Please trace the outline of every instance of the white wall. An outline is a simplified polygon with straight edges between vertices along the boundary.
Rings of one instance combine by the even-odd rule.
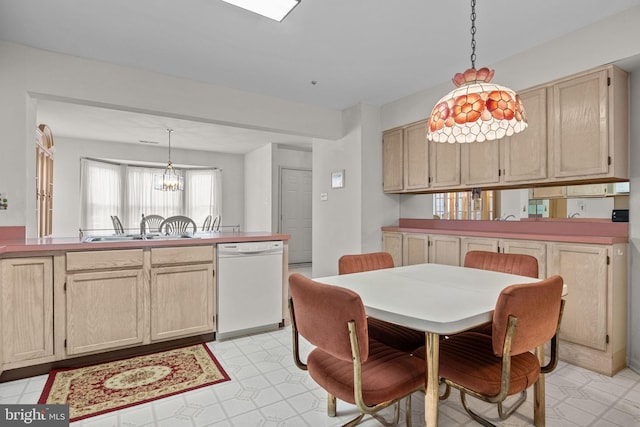
[[[55,137],[54,180],[54,194],[53,237],[68,237],[77,236],[80,223],[80,158],[86,157],[127,161],[139,161],[162,164],[166,164],[167,152],[165,148],[103,141],[91,141],[60,137]],[[243,176],[244,167],[242,155],[176,149],[172,149],[172,158],[177,168],[183,165],[216,167],[222,169],[222,225],[242,224],[244,219]]]
[[[0,225],[26,225],[29,237],[36,234],[35,200],[31,186],[35,179],[35,163],[33,159],[33,147],[36,136],[36,114],[33,98],[44,98],[195,120],[329,139],[341,137],[342,128],[341,112],[287,101],[280,99],[162,75],[125,67],[58,54],[0,41],[0,124],[3,130],[3,140],[0,146],[0,159],[5,160],[0,171],[0,192],[6,193],[10,201],[9,210],[0,211]]]
[[[244,189],[245,195],[244,199],[245,211],[244,215],[245,221],[245,226],[241,231],[259,231],[268,232],[272,231],[272,172],[273,144],[269,144],[245,154],[245,184]]]
[[[312,237],[313,241],[312,268],[313,278],[337,274],[337,261],[342,254],[359,253],[361,249],[361,220],[362,200],[361,153],[362,137],[361,124],[362,120],[360,105],[344,112],[345,136],[335,141],[313,141],[313,159],[312,208],[313,222]],[[345,188],[331,189],[331,172],[345,170]],[[321,200],[322,194],[326,194],[326,200]]]
[[[640,69],[631,75],[631,126],[630,130],[632,143],[630,149],[630,182],[629,205],[630,212],[629,235],[630,239],[629,246],[629,297],[628,326],[630,342],[628,346],[629,366],[640,373],[640,326],[640,280],[640,220],[637,214],[640,210],[640,78]]]

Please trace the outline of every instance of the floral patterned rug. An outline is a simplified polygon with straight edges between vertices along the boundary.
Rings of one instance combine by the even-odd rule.
[[[172,350],[74,369],[64,369],[51,371],[43,392],[39,400],[38,404],[69,404],[71,422],[147,402],[202,387],[231,380],[205,344],[200,344]]]

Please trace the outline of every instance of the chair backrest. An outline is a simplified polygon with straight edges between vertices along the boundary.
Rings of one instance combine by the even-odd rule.
[[[339,274],[347,274],[394,267],[394,262],[391,254],[384,252],[375,252],[372,253],[348,255],[344,255],[339,259],[338,264]]]
[[[465,256],[464,263],[464,267],[476,268],[507,273],[536,278],[539,278],[538,264],[537,259],[533,256],[522,254],[501,253],[482,251],[469,251]]]
[[[168,235],[174,235],[191,232],[194,233],[197,231],[197,226],[195,222],[190,218],[185,216],[173,216],[165,219],[160,225],[160,233]]]
[[[498,357],[502,355],[504,340],[510,316],[517,316],[516,332],[512,343],[511,354],[516,355],[529,351],[547,342],[555,335],[559,320],[563,286],[563,279],[558,274],[543,280],[531,283],[510,285],[500,293],[494,310],[492,336],[494,354]]]
[[[367,321],[364,307],[359,294],[345,288],[320,283],[297,273],[289,275],[289,287],[293,311],[293,321],[299,334],[312,344],[335,357],[347,361],[352,361],[352,354],[348,326],[349,321],[355,321],[359,349],[362,362],[366,361],[369,353]]]
[[[124,234],[124,229],[122,224],[118,216],[114,215],[111,218],[115,234]]]
[[[202,226],[202,231],[209,231],[211,230],[211,226],[212,216],[210,215],[208,215],[205,219]]]
[[[160,230],[160,225],[164,220],[165,218],[159,215],[155,215],[151,214],[153,215],[148,215],[144,217],[145,223],[146,228],[148,232],[159,232]]]
[[[214,217],[211,226],[211,231],[219,231],[221,223],[221,217],[222,216],[218,215]]]

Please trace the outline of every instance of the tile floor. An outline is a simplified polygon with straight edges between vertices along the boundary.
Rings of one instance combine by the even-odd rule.
[[[268,427],[339,426],[353,417],[356,411],[353,406],[338,402],[338,417],[329,419],[326,414],[326,394],[310,378],[307,373],[295,368],[291,352],[291,329],[286,328],[273,332],[208,343],[213,353],[230,376],[231,381],[76,422],[73,426],[99,427],[116,426],[134,427],[138,426],[195,427],[203,426]],[[596,426],[640,426],[640,376],[627,368],[613,377],[608,377],[561,362],[556,370],[547,377],[547,426]],[[0,384],[0,404],[36,403],[46,382],[46,375]],[[453,394],[448,400],[440,403],[439,425],[447,427],[478,425],[467,416],[459,403],[459,395]],[[530,426],[532,414],[531,392],[528,401],[508,420],[498,424],[502,426]],[[416,392],[412,399],[413,426],[424,426],[424,395]],[[473,402],[475,408],[486,415],[495,416],[494,407],[480,402]],[[367,416],[362,426],[380,426],[378,422]],[[310,274],[306,267],[295,266],[292,270]],[[303,351],[308,351],[309,346],[303,343]]]

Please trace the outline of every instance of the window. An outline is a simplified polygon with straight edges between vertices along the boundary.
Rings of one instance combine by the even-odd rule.
[[[495,216],[495,192],[491,190],[479,192],[481,197],[473,198],[471,191],[465,192],[458,192],[438,193],[433,195],[433,215],[443,219],[472,220],[492,220]]]
[[[126,232],[138,232],[142,214],[148,215],[153,214],[164,216],[182,215],[191,216],[199,227],[208,215],[216,216],[221,214],[221,171],[216,169],[184,169],[180,171],[185,174],[185,191],[159,191],[153,189],[153,174],[163,173],[164,169],[139,166],[121,165],[89,159],[81,159],[81,229],[96,234],[113,233],[113,228],[110,216],[117,215],[121,220]]]

